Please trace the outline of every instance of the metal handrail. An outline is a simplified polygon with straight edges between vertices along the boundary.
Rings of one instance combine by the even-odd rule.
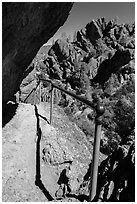
[[[44,81],[49,82],[51,85],[51,92],[50,109],[50,124],[52,124],[52,118],[53,106],[54,94],[53,90],[54,88],[58,89],[71,96],[75,98],[84,103],[96,111],[95,124],[95,132],[93,150],[93,155],[91,171],[91,179],[89,197],[89,201],[92,201],[94,198],[96,194],[97,182],[98,170],[98,166],[100,147],[101,131],[102,115],[103,115],[105,110],[103,105],[98,103],[97,105],[94,105],[93,102],[92,102],[81,96],[77,95],[72,92],[66,90],[62,88],[55,84],[56,83],[48,79],[43,79],[39,77],[39,80],[37,85],[29,94],[24,101],[25,102],[32,92],[36,90],[39,84],[40,94],[40,103],[41,101],[41,82]],[[34,102],[35,100],[35,95],[34,97]]]
[[[52,87],[52,88],[56,88],[65,93],[73,97],[89,106],[90,106],[90,108],[94,109],[97,113],[97,114],[101,115],[100,114],[102,115],[104,112],[104,108],[102,104],[99,104],[95,105],[94,103],[87,99],[82,96],[77,95],[70,91],[68,91],[62,88],[57,85],[52,81],[48,79],[44,79],[40,78],[40,81],[43,81],[51,83]]]
[[[35,92],[36,90],[39,85],[40,81],[39,81],[36,86],[37,87],[33,88],[24,100],[23,102],[25,103],[26,101],[34,90]]]
[[[101,131],[102,115],[103,115],[105,110],[103,105],[98,103],[97,105],[94,105],[92,102],[81,96],[79,96],[75,94],[60,87],[53,82],[54,81],[43,79],[41,77],[40,81],[45,81],[51,83],[51,97],[50,114],[50,124],[52,124],[52,118],[53,102],[54,96],[53,89],[56,88],[73,97],[79,100],[89,106],[96,111],[95,126],[95,133],[93,149],[93,157],[92,161],[91,176],[90,190],[89,195],[89,202],[93,200],[96,194],[97,185],[98,167],[99,156],[100,148]]]
[[[42,81],[46,81],[51,83],[53,88],[56,88],[65,93],[71,96],[84,103],[94,109],[95,109],[95,106],[92,102],[81,96],[77,95],[70,91],[68,91],[60,87],[53,82],[49,80],[44,80],[46,79],[43,80],[42,78]]]

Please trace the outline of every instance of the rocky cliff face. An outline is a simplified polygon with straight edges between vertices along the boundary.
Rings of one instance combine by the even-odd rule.
[[[104,18],[95,21],[91,21],[86,27],[82,29],[77,32],[77,37],[73,43],[72,43],[67,40],[57,40],[50,50],[47,59],[44,63],[50,67],[51,78],[54,74],[51,72],[51,68],[55,72],[57,72],[56,77],[59,79],[66,78],[65,72],[69,71],[72,77],[76,71],[76,67],[81,68],[79,67],[84,66],[87,70],[87,74],[92,81],[96,83],[103,84],[108,80],[112,73],[116,73],[123,76],[122,70],[124,66],[130,63],[134,64],[134,58],[135,43],[134,39],[135,31],[134,24],[132,25],[124,24],[126,25],[119,25],[114,21],[106,22]],[[59,69],[57,71],[55,63],[59,65]],[[132,69],[129,74],[134,73],[134,69]],[[71,80],[69,80],[71,86],[73,85]],[[49,60],[53,62],[53,66],[51,62],[50,64],[49,65]],[[77,62],[78,66],[75,66]],[[63,72],[60,71],[63,70]]]
[[[2,4],[2,44],[3,48],[2,62],[3,69],[2,74],[2,87],[3,95],[2,99],[4,102],[9,100],[13,94],[17,91],[20,84],[23,78],[23,74],[32,60],[35,56],[39,48],[51,38],[58,29],[64,23],[67,18],[73,4],[74,3],[58,3],[60,2],[52,3],[35,3],[31,2],[25,3],[26,2],[18,3],[6,3],[6,2]]]
[[[119,84],[126,82],[130,78],[134,79],[135,73],[135,68],[134,70],[135,62],[135,24],[125,24],[119,25],[116,21],[112,20],[108,22],[103,18],[96,21],[93,20],[82,29],[77,32],[74,40],[72,43],[68,38],[64,39],[58,39],[49,50],[48,55],[39,65],[36,69],[39,70],[45,74],[45,73],[52,79],[56,79],[61,81],[66,84],[69,83],[72,89],[79,90],[79,94],[88,92],[91,85],[99,83],[99,84],[104,86],[105,82],[109,80],[113,73],[118,78]],[[27,81],[27,78],[24,80]]]
[[[125,145],[119,146],[119,148],[111,155],[100,164],[99,168],[98,179],[97,188],[97,192],[95,198],[94,197],[93,202],[134,202],[135,200],[135,148],[133,144],[130,147]],[[84,178],[84,180],[79,189],[79,194],[82,195],[80,194],[88,195],[89,189],[88,187],[90,182],[90,171],[88,171]]]

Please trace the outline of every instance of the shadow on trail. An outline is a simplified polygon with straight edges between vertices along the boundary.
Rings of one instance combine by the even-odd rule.
[[[38,114],[38,116],[45,120],[48,124],[50,124],[46,117],[42,116],[43,115]]]
[[[35,104],[35,113],[37,120],[37,136],[36,151],[36,170],[35,185],[38,186],[40,188],[48,200],[49,201],[53,201],[54,199],[50,194],[43,184],[41,180],[40,167],[40,146],[41,134],[42,134],[39,122],[39,116],[37,107]]]
[[[84,194],[74,195],[76,194],[66,194],[67,197],[75,198],[79,200],[81,202],[85,202],[85,201],[89,202],[89,196],[88,196]],[[89,166],[88,170],[84,177],[84,182],[87,182],[90,178],[91,174],[91,170],[92,162],[89,164]],[[82,186],[83,185],[79,186],[82,187]],[[92,202],[94,201],[93,199]]]

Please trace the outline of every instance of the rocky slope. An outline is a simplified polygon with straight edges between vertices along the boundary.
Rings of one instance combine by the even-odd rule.
[[[4,2],[2,5],[2,44],[3,48],[2,53],[2,65],[3,69],[2,74],[2,92],[3,96],[2,98],[3,102],[8,101],[12,97],[14,93],[16,93],[23,78],[23,75],[28,66],[29,65],[41,46],[49,40],[59,28],[66,20],[73,4],[72,2],[64,3],[66,2],[61,3],[57,2],[51,3],[52,2],[41,3],[27,2],[29,3],[24,2],[18,3],[13,2],[11,3]]]

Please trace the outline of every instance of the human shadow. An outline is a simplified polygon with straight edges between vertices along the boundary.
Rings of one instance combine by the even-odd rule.
[[[77,194],[73,194],[69,193],[71,194],[66,194],[67,197],[70,197],[75,198],[81,202],[85,202],[85,201],[89,202],[89,195],[82,194],[76,195]],[[89,182],[88,182],[91,176],[91,171],[92,161],[89,165],[89,167],[86,174],[85,175],[83,179],[83,183],[80,185],[80,188],[83,188],[83,186],[86,186],[84,185],[89,186]]]
[[[70,197],[75,198],[79,200],[81,202],[87,201],[88,203],[89,199],[89,196],[88,196],[84,194],[78,194],[80,195],[72,194],[66,194],[67,197]],[[84,182],[88,181],[91,175],[91,171],[92,161],[89,165],[89,167],[86,174],[85,174],[84,178]],[[82,187],[82,186],[83,185],[79,186]]]
[[[42,184],[40,169],[40,144],[42,132],[40,127],[39,118],[38,110],[36,104],[35,106],[35,113],[37,120],[37,135],[36,150],[36,174],[35,181],[35,185],[39,187],[42,191],[48,200],[49,201],[53,201],[54,199],[50,194],[46,188],[45,187],[43,183]]]
[[[62,196],[65,197],[70,198],[74,198],[80,201],[81,202],[88,201],[89,199],[89,197],[87,195],[83,194],[75,195],[77,194],[71,193],[71,190],[69,186],[69,179],[66,173],[67,171],[67,169],[63,169],[63,170],[60,175],[59,179],[57,183],[59,184],[62,189]],[[60,196],[59,198],[58,196],[57,200],[61,200]]]
[[[16,112],[16,110],[18,106],[18,104],[10,103],[6,104],[8,103],[2,103],[2,127],[3,127],[12,119]]]

